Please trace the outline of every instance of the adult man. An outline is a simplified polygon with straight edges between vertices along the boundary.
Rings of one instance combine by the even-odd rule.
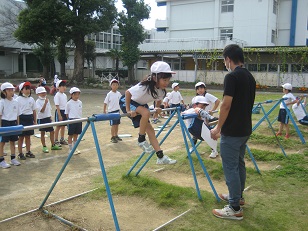
[[[222,209],[215,209],[212,211],[214,216],[221,218],[229,219],[242,220],[243,218],[243,211],[240,205],[244,205],[243,191],[245,187],[246,171],[244,158],[246,143],[252,131],[251,111],[254,103],[255,95],[256,83],[254,78],[248,70],[243,67],[244,59],[243,50],[237,45],[231,44],[226,46],[223,52],[224,62],[226,67],[229,72],[225,77],[224,82],[224,90],[222,103],[220,109],[220,114],[217,126],[211,130],[211,135],[213,139],[217,139],[217,136],[221,133],[220,149],[223,167],[226,183],[228,187],[229,194],[221,194],[219,195],[221,199],[230,202]]]

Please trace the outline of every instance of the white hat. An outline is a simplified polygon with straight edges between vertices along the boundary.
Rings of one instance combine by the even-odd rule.
[[[195,88],[196,88],[203,85],[205,88],[206,86],[204,82],[199,82],[195,84]]]
[[[75,87],[72,87],[69,92],[71,94],[75,93],[76,92],[81,92],[79,88]]]
[[[195,96],[192,100],[192,104],[200,103],[201,104],[210,104],[210,102],[208,101],[206,97],[202,96]]]
[[[45,88],[43,87],[37,87],[36,90],[36,94],[45,93],[47,92]]]
[[[171,95],[171,92],[168,92],[166,95],[167,97]]]
[[[161,61],[157,61],[153,63],[151,67],[151,73],[168,73],[175,74],[175,72],[171,71],[171,69],[168,63]]]
[[[15,88],[11,83],[7,82],[6,82],[2,84],[1,87],[1,91],[4,91],[6,89],[15,89]]]
[[[111,86],[113,82],[117,82],[119,85],[119,81],[118,80],[114,78],[114,80],[113,78],[110,82],[110,86]]]
[[[175,81],[172,85],[172,89],[173,89],[180,84],[176,82]]]
[[[56,83],[56,88],[60,87],[59,86],[62,81],[65,82],[67,81],[64,80],[58,80]]]
[[[19,91],[21,91],[24,86],[31,86],[31,83],[29,82],[24,82],[20,84],[19,87]]]
[[[58,77],[58,75],[54,75],[54,79],[57,79]]]
[[[288,90],[292,90],[292,85],[290,83],[286,83],[282,85],[283,88]]]

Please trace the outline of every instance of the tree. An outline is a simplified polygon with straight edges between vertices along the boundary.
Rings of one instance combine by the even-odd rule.
[[[122,0],[123,5],[126,10],[126,14],[123,10],[120,14],[118,21],[119,31],[123,37],[123,41],[121,46],[122,52],[122,60],[124,65],[128,67],[128,81],[133,83],[134,77],[134,65],[139,61],[140,57],[140,51],[138,45],[145,40],[146,36],[143,26],[139,23],[143,20],[149,18],[150,10],[151,10],[150,6],[144,3],[144,0]]]
[[[108,53],[107,53],[115,62],[115,69],[117,73],[119,69],[119,61],[121,60],[122,56],[122,51],[117,49],[110,49]]]
[[[82,82],[84,78],[83,74],[84,66],[84,61],[85,41],[84,39],[87,34],[98,32],[110,29],[117,15],[116,9],[114,5],[114,0],[91,0],[81,1],[65,0],[61,0],[62,4],[64,4],[69,14],[65,14],[69,23],[70,34],[73,41],[75,45],[74,62],[74,69],[73,78],[78,82]]]
[[[93,64],[96,56],[95,51],[95,42],[91,40],[89,40],[85,42],[85,50],[84,57],[87,62],[87,66],[89,71],[90,69],[90,65],[92,62],[92,66],[94,70],[94,66]]]

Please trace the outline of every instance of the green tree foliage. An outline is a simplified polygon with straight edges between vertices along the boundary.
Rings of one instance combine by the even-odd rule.
[[[108,53],[107,53],[115,62],[115,69],[117,73],[119,69],[119,62],[122,58],[122,51],[117,49],[110,49]]]
[[[120,32],[123,37],[123,40],[121,48],[122,50],[122,60],[124,65],[128,67],[128,82],[134,82],[134,75],[133,68],[135,64],[139,61],[140,57],[140,51],[138,45],[145,40],[146,36],[143,26],[139,23],[143,20],[149,18],[150,11],[151,9],[149,5],[145,4],[143,0],[122,0],[123,6],[127,11],[122,11],[119,15],[118,24]]]
[[[91,40],[89,40],[85,42],[85,48],[84,59],[86,60],[87,64],[88,70],[90,70],[90,65],[92,62],[92,66],[93,68],[93,63],[95,59],[96,56],[95,51],[95,42]]]

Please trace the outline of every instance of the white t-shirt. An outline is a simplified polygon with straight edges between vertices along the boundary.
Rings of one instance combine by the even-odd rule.
[[[64,93],[57,92],[55,96],[54,97],[54,102],[56,106],[59,105],[59,109],[61,110],[65,110],[67,102],[67,95]]]
[[[282,98],[289,98],[285,100],[284,99],[285,104],[289,103],[295,100],[296,100],[296,99],[292,93],[287,93],[289,94],[285,94]],[[285,109],[285,108],[282,102],[281,101],[280,108],[281,109]],[[289,110],[290,109],[290,105],[288,105]]]
[[[69,119],[83,118],[82,117],[82,102],[79,100],[76,101],[72,99],[67,102],[65,110],[65,114],[67,114]]]
[[[42,119],[51,117],[51,112],[52,108],[51,107],[50,102],[48,99],[48,104],[47,102],[44,112],[41,112],[41,110],[45,103],[45,100],[43,99],[39,99],[39,97],[36,101],[37,115],[37,119]]]
[[[114,112],[112,111],[120,110],[119,101],[122,95],[121,94],[119,91],[113,92],[114,91],[110,91],[107,95],[104,101],[104,103],[108,105],[108,112]]]
[[[170,106],[172,104],[177,104],[181,103],[181,102],[183,99],[180,92],[178,91],[172,91],[170,95],[168,97]]]
[[[206,93],[204,97],[206,98],[209,103],[210,101],[210,103],[206,108],[207,113],[208,111],[213,109],[214,106],[216,101],[218,98],[213,95],[209,93]]]
[[[34,110],[36,110],[36,105],[35,101],[32,97],[28,97],[18,96],[16,100],[18,101],[19,107],[19,113],[25,115],[32,115]]]
[[[19,104],[17,100],[15,99],[10,100],[6,99],[1,99],[0,102],[0,115],[2,116],[1,118],[2,120],[13,121],[17,120],[17,118],[19,115]]]
[[[187,115],[192,114],[196,114],[195,110],[193,109],[195,108],[188,108],[190,109],[186,110],[183,112],[181,113],[185,115],[186,114]],[[187,127],[189,127],[189,126],[194,118],[188,118],[184,120]]]
[[[128,89],[132,96],[131,99],[132,100],[140,104],[140,105],[144,105],[150,102],[163,100],[163,99],[165,95],[164,91],[161,89],[156,89],[157,95],[157,99],[154,99],[149,91],[148,93],[146,87],[147,86],[140,85],[140,83],[138,83],[138,84]]]
[[[163,103],[167,103],[167,105],[170,105],[168,97],[166,97],[163,99]]]
[[[297,119],[298,120],[299,120],[303,119],[306,115],[305,111],[304,111],[303,107],[305,107],[303,103],[300,103],[298,106],[297,103],[296,103],[292,105],[292,108]]]

